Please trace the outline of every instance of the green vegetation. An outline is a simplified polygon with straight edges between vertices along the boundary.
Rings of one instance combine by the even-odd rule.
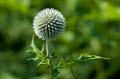
[[[30,60],[28,61],[29,58],[34,57],[33,53],[26,54],[25,51],[30,48],[33,33],[33,19],[36,14],[42,9],[47,7],[52,8],[50,7],[55,8],[62,12],[62,13],[66,19],[66,29],[56,40],[52,41],[51,49],[50,49],[53,54],[54,52],[54,56],[57,56],[54,61],[55,64],[58,64],[58,66],[63,66],[63,64],[67,62],[69,63],[64,66],[72,64],[68,62],[68,60],[76,59],[74,58],[78,57],[78,59],[79,60],[75,61],[80,63],[70,65],[70,68],[66,67],[61,69],[57,68],[56,69],[56,74],[58,74],[57,78],[55,79],[119,79],[120,77],[120,64],[119,60],[120,56],[120,0],[0,0],[0,79],[47,79],[48,75],[47,71],[46,66],[41,66],[37,67],[38,62],[35,62]],[[90,58],[95,58],[99,59],[99,57],[93,55],[97,55],[102,57],[111,58],[111,60],[98,60],[90,61],[85,63],[83,62],[87,60],[83,60],[80,64],[81,59]],[[37,48],[42,48],[42,43],[43,45],[44,41],[38,39],[38,37],[35,37],[35,45],[39,47]],[[61,57],[65,59],[67,61],[60,60]],[[62,61],[59,64],[58,61]],[[81,56],[79,55],[84,54]]]

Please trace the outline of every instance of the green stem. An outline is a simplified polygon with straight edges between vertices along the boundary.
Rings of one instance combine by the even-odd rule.
[[[53,79],[53,66],[52,68],[53,64],[52,66],[52,60],[51,53],[49,51],[49,40],[46,40],[46,55],[48,58],[48,62],[49,68],[48,66],[49,70],[49,77],[50,75],[49,79]]]
[[[77,74],[73,71],[72,67],[70,67],[70,70],[73,76],[73,78],[77,79],[78,78]]]

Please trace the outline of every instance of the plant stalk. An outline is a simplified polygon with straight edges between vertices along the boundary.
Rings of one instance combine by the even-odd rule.
[[[46,41],[46,55],[48,58],[48,62],[49,74],[49,79],[53,79],[53,70],[52,59],[51,54],[49,50],[49,42],[51,41],[47,40]]]

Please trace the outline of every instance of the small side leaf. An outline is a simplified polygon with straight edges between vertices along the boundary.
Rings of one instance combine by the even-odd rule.
[[[31,43],[31,49],[27,50],[26,52],[30,53],[28,52],[36,54],[35,55],[35,57],[30,58],[27,60],[32,60],[38,62],[37,66],[46,65],[48,65],[48,60],[44,54],[44,46],[43,44],[42,49],[37,48],[37,47],[34,42],[34,35],[33,35]]]
[[[32,48],[34,52],[39,52],[40,51],[36,46],[34,42],[34,35],[33,35],[31,43],[31,48]]]
[[[74,64],[76,62],[72,60],[70,61],[65,61],[62,57],[58,64],[53,70],[53,76],[55,77],[60,73],[60,69],[66,67],[68,67]]]
[[[110,58],[100,57],[102,56],[93,55],[84,54],[80,55],[77,59],[77,61],[83,61],[96,60],[101,59],[110,60]]]

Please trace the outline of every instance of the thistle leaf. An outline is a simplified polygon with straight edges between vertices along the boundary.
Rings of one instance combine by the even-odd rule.
[[[80,55],[77,59],[77,61],[83,61],[96,60],[101,59],[110,60],[110,58],[100,57],[102,56],[93,55],[84,54]]]
[[[33,48],[33,52],[37,53],[38,52],[40,51],[36,46],[34,42],[34,36],[33,34],[31,45],[32,50]]]
[[[30,60],[37,61],[38,62],[37,66],[44,65],[48,65],[48,60],[46,56],[44,54],[44,45],[43,45],[41,50],[38,48],[37,47],[34,42],[34,35],[33,35],[31,43],[31,49],[30,49],[25,52],[31,52],[35,54],[35,57],[27,59]]]
[[[28,53],[32,53],[34,51],[30,49],[31,50],[27,50],[24,52]]]

